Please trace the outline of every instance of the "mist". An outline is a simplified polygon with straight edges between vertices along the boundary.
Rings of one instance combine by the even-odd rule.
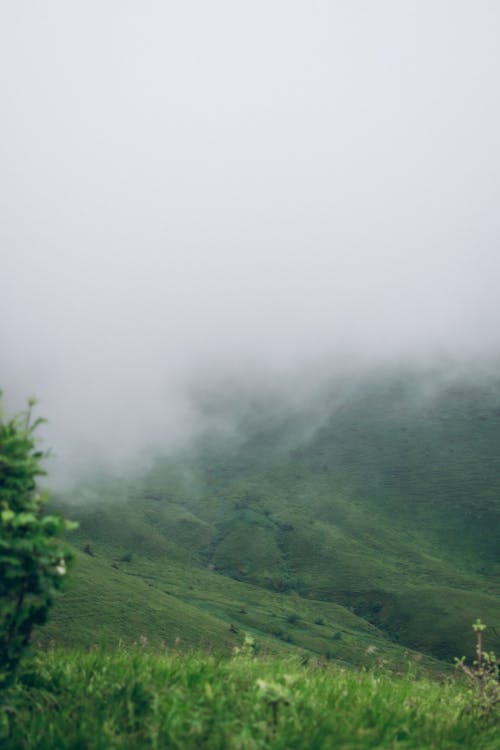
[[[160,444],[167,447],[196,433],[207,413],[192,396],[207,384],[235,382],[291,392],[297,398],[333,373],[412,363],[416,367],[495,368],[500,351],[498,278],[500,273],[498,192],[500,172],[500,107],[498,99],[500,8],[495,1],[352,2],[162,2],[5,0],[0,11],[0,81],[2,105],[0,203],[0,381],[9,408],[18,409],[33,392],[40,398],[39,411],[50,419],[46,435],[62,465],[92,457],[118,466]]]

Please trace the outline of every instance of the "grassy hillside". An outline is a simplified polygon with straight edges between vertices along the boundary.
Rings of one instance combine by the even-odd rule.
[[[180,651],[199,649],[228,656],[242,643],[246,632],[255,637],[261,654],[289,655],[297,652],[306,658],[316,655],[329,661],[334,659],[348,664],[368,667],[382,660],[390,669],[401,670],[412,657],[428,670],[439,670],[438,663],[415,652],[408,653],[376,627],[343,606],[331,602],[305,599],[294,593],[280,594],[251,584],[235,581],[207,569],[135,555],[130,562],[115,562],[106,556],[106,548],[98,546],[93,557],[78,551],[75,568],[67,591],[59,601],[48,624],[38,631],[36,640],[46,646],[129,646],[137,642]]]
[[[230,649],[242,628],[258,634],[270,650],[298,649],[361,664],[371,643],[387,658],[398,660],[407,647],[447,661],[470,650],[470,623],[478,617],[500,630],[500,455],[500,384],[490,378],[479,382],[408,374],[332,384],[306,401],[245,392],[203,399],[210,406],[213,427],[180,454],[159,458],[145,475],[129,482],[115,480],[80,488],[67,512],[81,523],[74,541],[81,551],[88,543],[93,556],[83,555],[76,569],[76,583],[59,607],[48,633],[65,643],[88,641],[90,622],[97,622],[104,637],[135,639],[140,631],[149,638],[172,641],[179,632],[188,645],[204,644]],[[103,609],[98,602],[99,595],[109,603]]]

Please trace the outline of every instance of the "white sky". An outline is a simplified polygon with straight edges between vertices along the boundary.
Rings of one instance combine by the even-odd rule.
[[[0,380],[13,402],[35,391],[53,425],[57,450],[76,439],[92,442],[96,433],[129,443],[162,434],[165,424],[186,424],[187,414],[180,398],[184,382],[218,370],[278,374],[347,356],[365,359],[445,356],[472,358],[499,352],[500,4],[495,0],[283,0],[182,0],[3,0],[0,6]]]

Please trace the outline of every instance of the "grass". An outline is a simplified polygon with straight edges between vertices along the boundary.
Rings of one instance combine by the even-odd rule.
[[[65,651],[58,649],[37,656],[8,697],[10,728],[9,736],[4,722],[3,750],[142,750],[146,748],[236,750],[278,749],[315,750],[366,750],[376,748],[410,750],[452,750],[462,748],[497,750],[500,746],[494,716],[481,714],[474,706],[470,691],[456,679],[438,682],[408,675],[397,677],[371,671],[357,672],[315,660],[304,666],[297,658],[269,659],[239,657],[224,659],[198,654],[157,653],[138,648],[119,651]]]

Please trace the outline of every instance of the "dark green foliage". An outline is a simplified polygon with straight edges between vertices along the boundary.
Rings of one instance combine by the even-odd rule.
[[[37,477],[45,473],[40,464],[43,455],[36,447],[34,432],[41,420],[31,421],[31,409],[34,401],[30,401],[28,411],[7,421],[0,410],[0,687],[10,683],[20,660],[28,645],[33,628],[45,622],[56,591],[61,588],[70,558],[69,551],[59,538],[63,532],[73,526],[58,515],[41,515],[48,496],[37,491]]]

